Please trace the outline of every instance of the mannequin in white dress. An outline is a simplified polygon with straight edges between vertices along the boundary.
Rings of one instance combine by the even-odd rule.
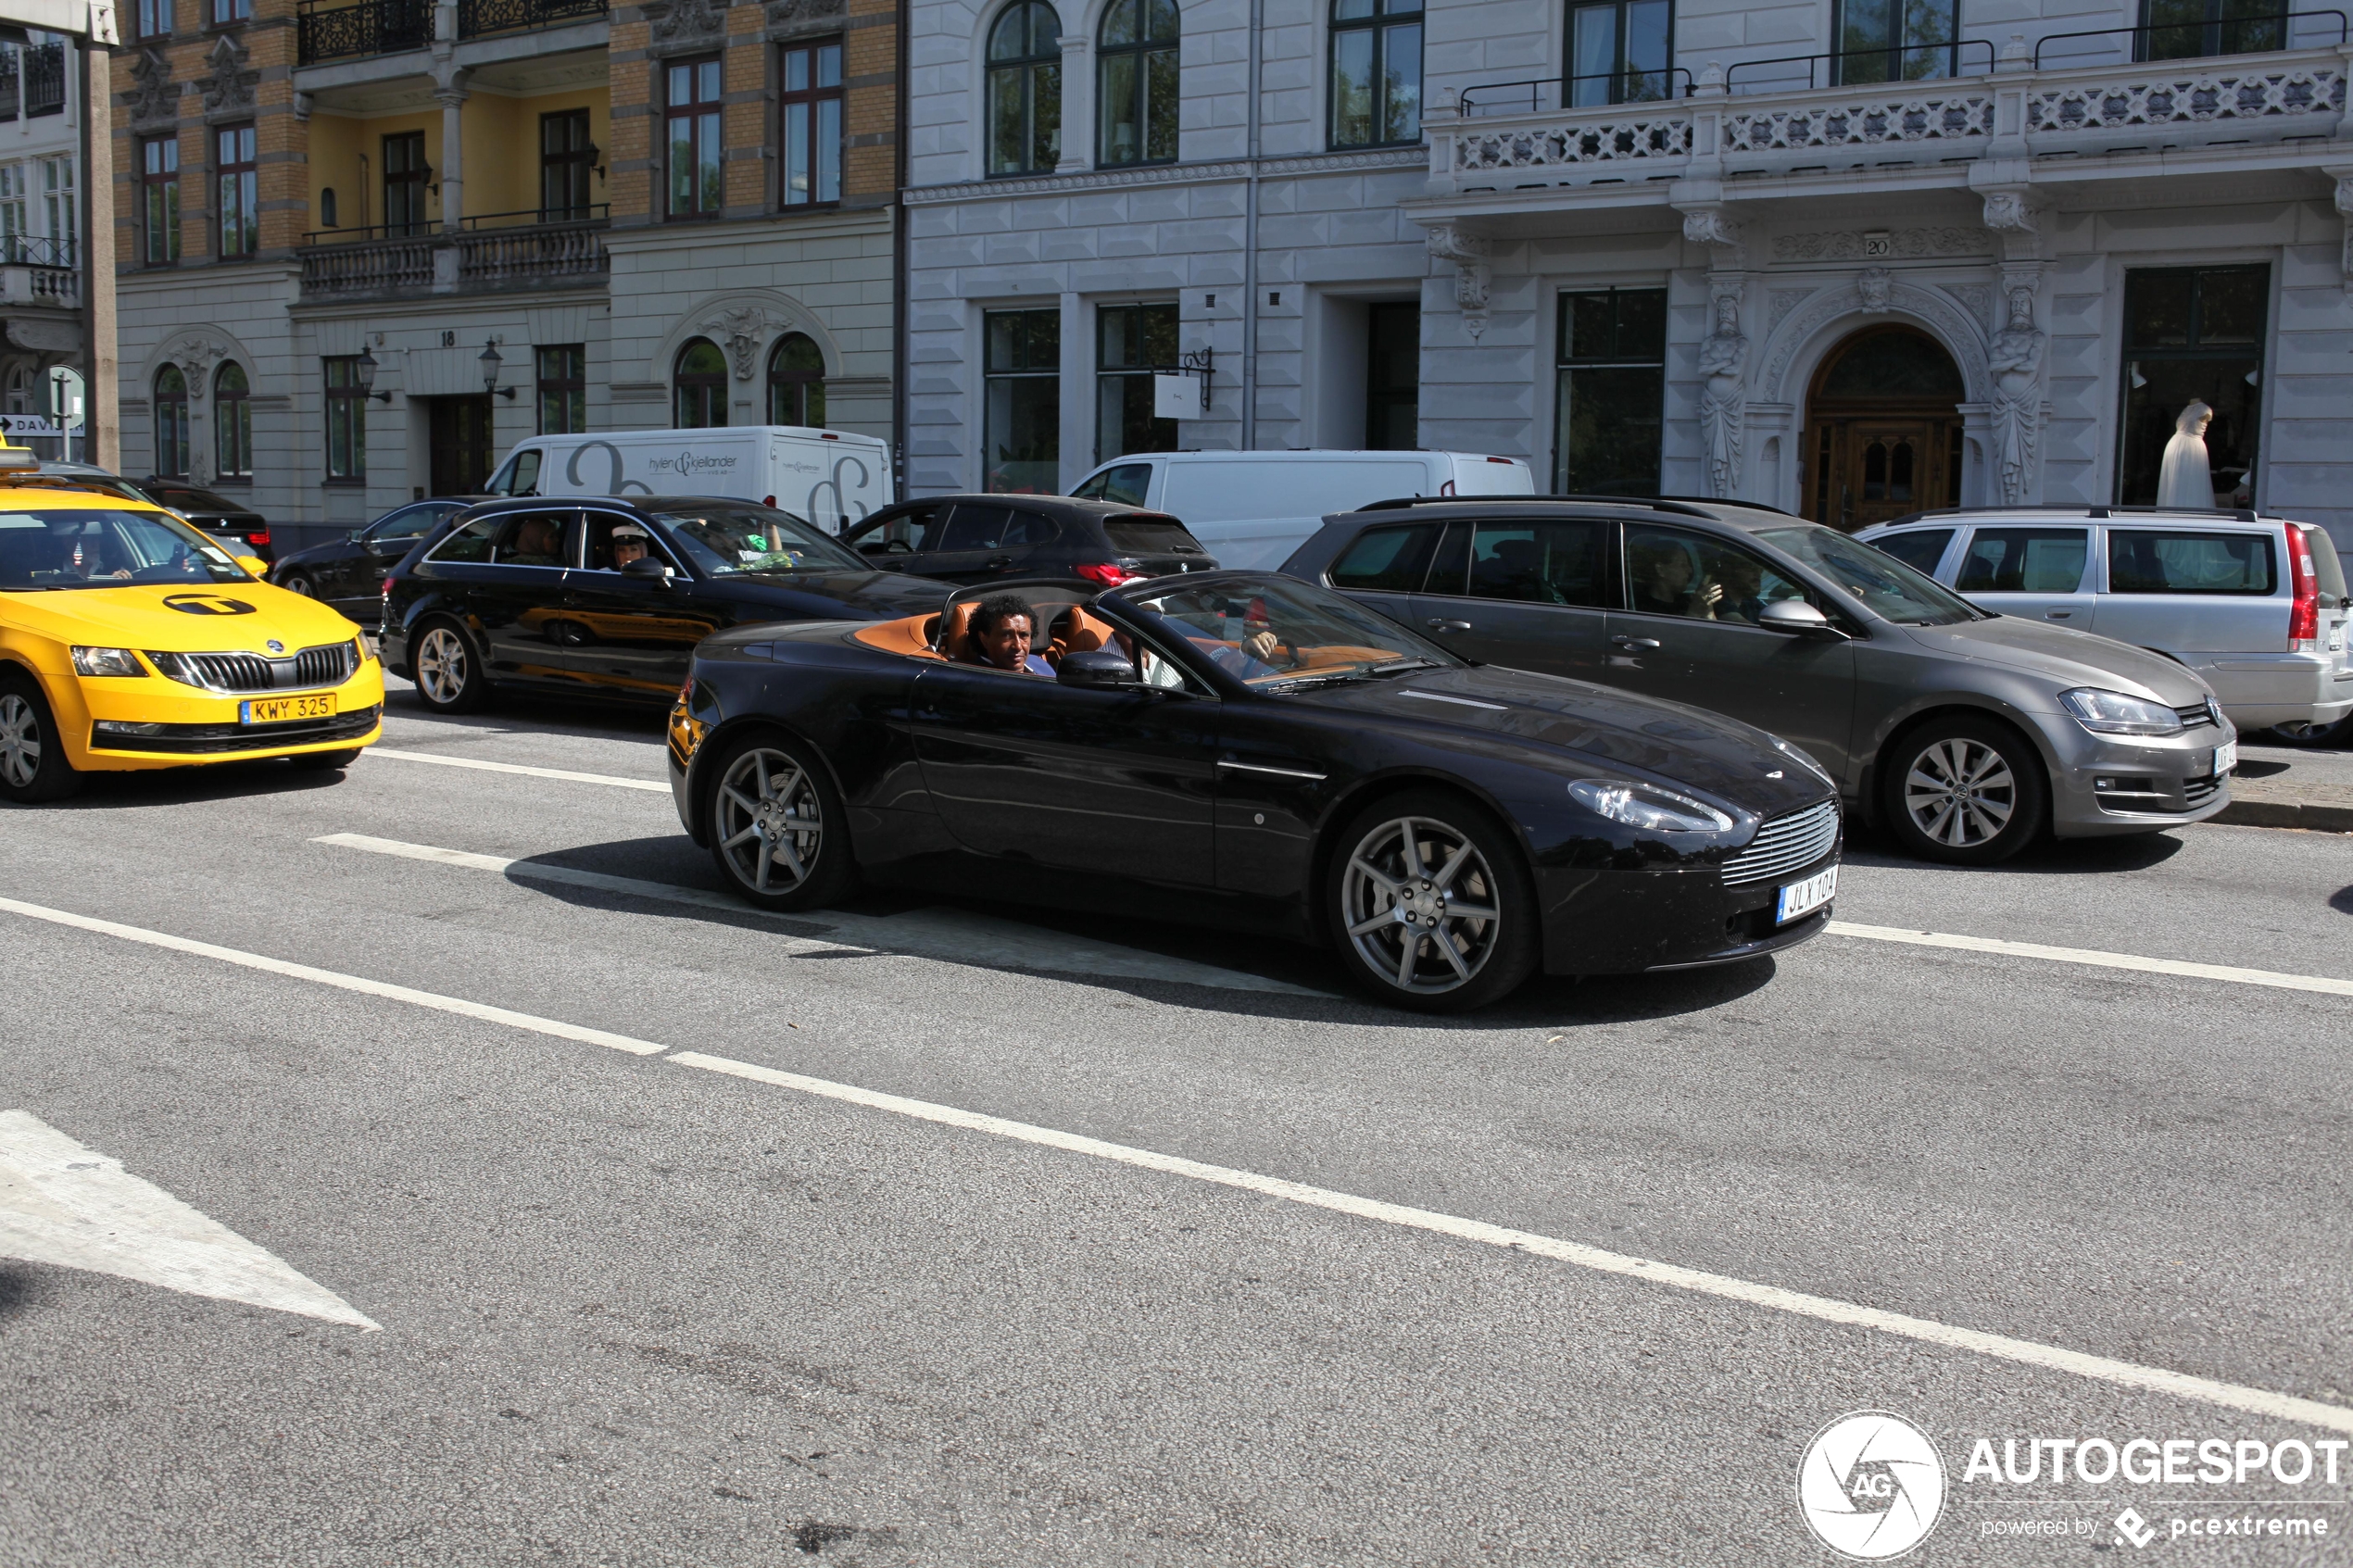
[[[2164,449],[2156,502],[2158,507],[2206,509],[2214,506],[2208,454],[2203,438],[2213,416],[2210,408],[2201,401],[2192,401],[2178,417],[2176,432]]]

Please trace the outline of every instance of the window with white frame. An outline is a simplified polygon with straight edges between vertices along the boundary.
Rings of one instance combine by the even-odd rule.
[[[43,197],[46,228],[54,265],[76,266],[75,247],[78,227],[78,210],[75,188],[75,162],[69,156],[42,159]]]
[[[0,252],[9,263],[21,264],[29,259],[31,237],[27,190],[28,165],[20,161],[0,165]]]

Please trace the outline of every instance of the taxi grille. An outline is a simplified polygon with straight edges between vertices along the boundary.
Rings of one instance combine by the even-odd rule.
[[[1819,860],[1836,842],[1841,826],[1836,802],[1825,801],[1816,807],[1765,822],[1751,844],[1723,864],[1722,880],[1730,887],[1771,881]]]
[[[348,642],[308,646],[287,658],[272,659],[248,652],[180,653],[149,652],[147,657],[168,678],[221,693],[247,693],[339,685],[354,672],[354,648]]]

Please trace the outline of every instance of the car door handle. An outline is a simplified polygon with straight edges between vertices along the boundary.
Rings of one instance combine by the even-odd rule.
[[[1638,638],[1624,634],[1617,634],[1609,639],[1615,646],[1629,651],[1643,650],[1658,650],[1662,645],[1658,640],[1650,638]]]
[[[1013,563],[1013,557],[1005,555],[989,558],[986,564],[988,570],[1001,570],[1011,567]]]
[[[2045,614],[2046,619],[2060,620],[2065,620],[2071,617],[2071,610],[2058,609],[2046,609]]]
[[[1467,632],[1473,629],[1472,624],[1466,621],[1433,618],[1427,621],[1426,624],[1429,629],[1447,632]]]

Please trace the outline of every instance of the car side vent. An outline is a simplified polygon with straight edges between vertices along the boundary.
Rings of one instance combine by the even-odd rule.
[[[1824,801],[1816,807],[1765,822],[1752,843],[1723,864],[1722,880],[1727,886],[1738,886],[1770,881],[1812,864],[1828,852],[1838,837],[1841,822],[1835,801]]]

